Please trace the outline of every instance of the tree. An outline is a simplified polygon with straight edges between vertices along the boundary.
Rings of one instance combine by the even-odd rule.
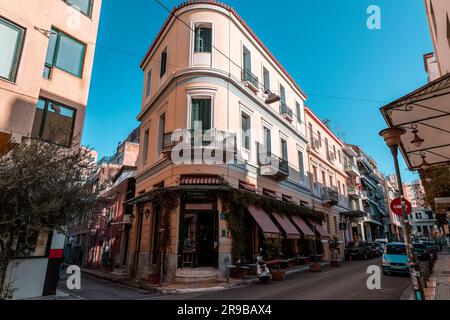
[[[91,165],[88,160],[88,151],[80,148],[70,149],[54,144],[50,144],[37,140],[30,140],[24,143],[14,145],[8,153],[0,156],[0,298],[5,296],[3,290],[11,284],[5,283],[7,268],[10,262],[20,256],[26,256],[34,250],[39,234],[44,231],[52,232],[54,229],[63,232],[67,224],[89,225],[93,212],[97,212],[102,200],[87,186],[82,181],[83,174],[90,170]]]

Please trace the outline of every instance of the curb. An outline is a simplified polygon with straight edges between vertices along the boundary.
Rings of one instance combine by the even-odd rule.
[[[400,299],[401,300],[415,300],[414,298],[414,294],[412,286],[412,284],[410,284],[404,291],[401,296]]]
[[[258,277],[253,279],[242,280],[232,284],[226,284],[218,286],[206,288],[193,288],[179,289],[173,288],[175,289],[153,288],[157,291],[163,294],[174,294],[193,293],[210,292],[223,290],[246,285],[259,282]],[[306,272],[309,271],[309,267],[302,268],[286,271],[285,276]],[[330,264],[327,262],[320,262],[321,267],[327,266]]]

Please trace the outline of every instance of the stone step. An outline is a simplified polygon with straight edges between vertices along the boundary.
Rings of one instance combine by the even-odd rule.
[[[184,268],[182,269],[178,269],[176,270],[175,279],[176,282],[190,282],[207,281],[216,280],[217,278],[217,270],[213,268]]]

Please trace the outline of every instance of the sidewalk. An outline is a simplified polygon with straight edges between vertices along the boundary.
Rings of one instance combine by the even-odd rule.
[[[438,254],[438,258],[433,269],[433,271],[427,283],[428,288],[424,288],[426,300],[450,300],[450,248],[446,247]]]
[[[144,282],[131,279],[126,276],[121,276],[96,270],[82,269],[82,272],[103,279],[152,292],[158,292],[162,294],[177,294],[184,293],[205,292],[223,290],[229,288],[251,284],[259,281],[256,276],[250,276],[245,279],[234,279],[230,278],[228,282],[226,278],[219,278],[214,281],[203,282],[181,283],[172,282],[161,285],[152,285]],[[302,266],[298,266],[287,269],[285,274],[286,276],[309,271],[309,265],[304,265]],[[329,262],[321,262],[321,267],[329,266]]]
[[[425,300],[450,300],[450,247],[444,247],[442,251],[438,254],[438,258],[435,263],[432,273],[429,278],[427,282],[427,288],[424,288]],[[414,294],[411,284],[405,291],[402,296],[400,300],[414,300]]]

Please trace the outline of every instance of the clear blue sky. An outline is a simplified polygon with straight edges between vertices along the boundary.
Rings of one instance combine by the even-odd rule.
[[[227,0],[232,5],[295,79],[308,96],[307,105],[317,113],[319,117],[331,120],[331,127],[343,135],[346,142],[359,145],[378,162],[382,172],[387,173],[394,171],[390,153],[377,133],[386,126],[379,110],[381,106],[425,84],[427,80],[422,55],[433,50],[423,1],[399,0],[314,0],[280,0],[275,2],[267,0]],[[82,143],[98,150],[100,156],[113,154],[118,142],[124,139],[130,131],[138,125],[136,117],[140,110],[143,75],[139,67],[141,59],[167,17],[168,13],[152,0],[142,0],[118,1],[104,0],[103,5],[92,80]],[[382,9],[382,30],[370,30],[366,27],[367,7],[374,3]],[[416,179],[416,175],[408,173],[402,159],[404,181]],[[180,1],[162,0],[170,9]]]

